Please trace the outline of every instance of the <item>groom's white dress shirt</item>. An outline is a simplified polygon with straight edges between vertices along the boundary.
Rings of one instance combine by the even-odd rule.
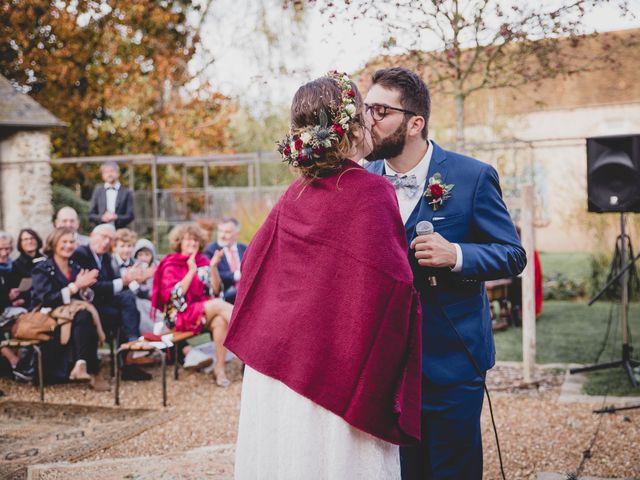
[[[424,156],[417,165],[410,170],[404,173],[398,173],[390,166],[386,159],[384,161],[386,175],[396,175],[405,176],[415,175],[418,188],[412,195],[407,189],[396,189],[396,195],[398,200],[401,217],[404,224],[405,224],[418,203],[422,198],[425,185],[433,152],[433,144],[428,140],[428,149]],[[461,248],[457,243],[453,243],[456,249],[457,256],[455,265],[452,269],[453,272],[461,272],[463,259]]]

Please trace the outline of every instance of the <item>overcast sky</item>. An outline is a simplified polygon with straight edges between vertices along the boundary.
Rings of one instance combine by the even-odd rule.
[[[287,47],[269,45],[256,32],[256,27],[262,20],[258,2],[238,0],[217,0],[214,6],[219,14],[211,14],[203,30],[203,40],[216,59],[215,63],[207,70],[206,76],[218,91],[233,96],[240,96],[243,102],[257,106],[269,99],[274,102],[288,104],[299,85],[332,69],[353,72],[363,67],[366,62],[381,51],[380,44],[384,36],[383,28],[379,23],[368,21],[349,22],[337,20],[332,25],[325,21],[316,9],[309,11],[303,25],[294,26],[288,17],[278,8],[269,9],[264,20],[280,36]],[[615,8],[605,5],[599,7],[587,17],[587,26],[598,31],[609,31],[640,26],[640,0],[631,0],[636,19],[622,19]],[[282,64],[290,71],[285,74],[273,73]]]

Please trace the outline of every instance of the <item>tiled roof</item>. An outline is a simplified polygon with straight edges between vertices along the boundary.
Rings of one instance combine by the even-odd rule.
[[[0,75],[0,126],[23,127],[41,127],[43,128],[61,126],[65,126],[65,123],[60,120],[29,96],[16,90],[7,78]]]

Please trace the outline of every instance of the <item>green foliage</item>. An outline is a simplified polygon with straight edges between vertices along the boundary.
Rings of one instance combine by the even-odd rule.
[[[593,255],[591,264],[592,268],[591,283],[591,295],[597,294],[609,281],[612,277],[612,254],[597,253]],[[637,262],[629,271],[628,282],[629,280],[629,297],[631,301],[640,299],[640,283],[637,271],[640,270],[640,266]],[[618,300],[621,296],[621,291],[620,284],[617,282],[609,288],[602,298],[613,300]],[[616,274],[619,267],[613,266],[614,272]]]
[[[559,253],[540,253],[543,276],[544,299],[549,300],[568,300],[585,299],[595,296],[607,283],[611,265],[612,255],[601,252],[594,253],[580,252],[573,252]],[[630,276],[630,300],[640,300],[640,283],[635,275]],[[602,298],[608,300],[616,300],[620,298],[620,289],[612,285]],[[640,270],[640,264],[635,267]]]
[[[585,295],[587,290],[585,282],[577,282],[571,279],[566,275],[562,273],[556,273],[548,276],[544,276],[543,286],[544,298],[546,300],[569,300],[583,298]]]
[[[588,294],[588,283],[591,272],[590,269],[590,263],[591,254],[582,252],[550,253],[541,252],[540,256],[543,279],[543,286],[544,298],[547,300],[569,300],[583,298]]]
[[[61,207],[69,206],[75,209],[80,219],[80,232],[85,233],[89,232],[91,228],[88,218],[89,203],[78,196],[73,190],[61,185],[52,185],[52,200],[54,212],[54,216]]]

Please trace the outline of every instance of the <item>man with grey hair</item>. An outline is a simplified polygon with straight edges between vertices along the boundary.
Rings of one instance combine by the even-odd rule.
[[[103,328],[108,338],[112,338],[120,328],[120,342],[126,342],[136,340],[140,337],[140,315],[135,302],[135,295],[132,290],[136,289],[136,284],[143,280],[141,271],[136,267],[128,268],[121,277],[119,271],[114,270],[110,253],[115,237],[115,227],[109,223],[97,225],[90,234],[89,246],[79,246],[74,253],[72,259],[85,269],[97,269],[99,273],[97,281],[92,287],[95,294],[93,302],[100,315]],[[149,380],[151,376],[133,365],[134,359],[128,358],[122,372],[124,380]]]
[[[73,229],[76,234],[76,239],[79,245],[89,245],[89,237],[78,233],[80,225],[79,217],[75,209],[69,206],[64,206],[58,211],[54,220],[54,227],[58,228],[61,227],[67,227]]]
[[[236,218],[230,217],[224,217],[218,225],[217,241],[212,243],[205,248],[203,254],[211,259],[216,250],[222,249],[225,254],[218,265],[218,269],[224,288],[224,299],[228,302],[233,304],[236,296],[236,284],[240,281],[241,275],[241,262],[247,247],[245,244],[238,243],[238,239],[240,231],[240,223]]]
[[[115,162],[106,162],[101,167],[101,174],[104,184],[95,187],[91,198],[89,212],[89,219],[93,225],[98,225],[102,223],[109,223],[115,226],[115,228],[127,228],[134,219],[134,208],[132,192],[127,188],[121,185],[119,181],[119,165]]]

